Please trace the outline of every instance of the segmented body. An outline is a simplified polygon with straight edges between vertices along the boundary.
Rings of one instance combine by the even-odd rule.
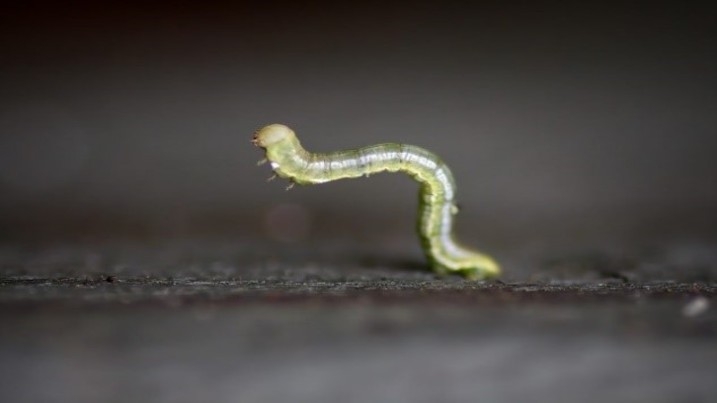
[[[392,172],[404,172],[420,183],[419,199],[418,230],[424,252],[436,273],[457,272],[472,278],[480,279],[497,276],[501,271],[498,266],[490,257],[457,244],[452,233],[453,218],[457,211],[455,203],[455,183],[449,168],[433,153],[417,146],[389,143],[330,153],[312,153],[305,150],[292,130],[283,125],[273,124],[260,129],[254,136],[254,143],[265,150],[267,159],[277,175],[302,185],[317,184],[347,178],[355,178],[385,171]]]

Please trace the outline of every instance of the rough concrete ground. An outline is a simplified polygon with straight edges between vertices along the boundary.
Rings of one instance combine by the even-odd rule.
[[[327,242],[305,247],[283,247],[253,242],[205,240],[201,241],[129,242],[62,245],[5,245],[2,249],[2,276],[0,280],[0,387],[3,401],[231,402],[496,401],[583,401],[712,401],[717,393],[714,377],[717,372],[717,312],[713,305],[716,290],[714,256],[709,244],[676,244],[642,253],[581,253],[541,256],[532,252],[504,251],[514,269],[500,281],[472,282],[456,277],[439,278],[428,272],[414,250],[369,252],[358,246]]]

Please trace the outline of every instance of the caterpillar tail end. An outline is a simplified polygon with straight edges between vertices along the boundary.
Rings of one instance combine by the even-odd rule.
[[[482,267],[478,268],[462,269],[458,272],[468,280],[475,281],[486,280],[496,278],[500,275],[500,269],[498,268],[495,269]]]
[[[440,276],[446,276],[452,274],[457,274],[463,276],[466,280],[477,281],[486,280],[496,278],[501,275],[501,268],[494,260],[487,256],[481,255],[479,258],[480,262],[474,262],[470,265],[464,264],[448,265],[442,264],[434,259],[431,259],[432,268],[434,272]]]

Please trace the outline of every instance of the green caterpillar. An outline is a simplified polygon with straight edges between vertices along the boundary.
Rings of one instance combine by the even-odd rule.
[[[304,150],[292,129],[280,124],[271,124],[254,133],[253,144],[265,150],[266,158],[259,163],[269,161],[276,175],[291,180],[290,188],[294,183],[302,185],[317,184],[345,178],[355,178],[384,171],[406,173],[420,183],[418,229],[424,252],[436,273],[456,272],[473,279],[482,279],[499,276],[500,269],[496,262],[488,256],[466,248],[455,241],[452,232],[453,217],[458,210],[454,202],[456,189],[453,177],[448,167],[434,154],[420,147],[405,144],[389,143],[330,153],[312,153]]]

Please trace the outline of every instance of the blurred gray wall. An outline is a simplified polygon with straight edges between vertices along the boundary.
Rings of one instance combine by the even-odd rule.
[[[484,222],[507,235],[536,223],[573,223],[576,228],[589,216],[596,224],[624,223],[616,232],[637,226],[647,231],[713,231],[717,198],[717,14],[695,2],[596,2],[508,4],[496,1],[464,6],[403,2],[311,3],[231,2],[7,1],[0,16],[0,45],[0,223],[5,237],[71,232],[86,226],[100,232],[146,225],[171,232],[185,222],[206,220],[205,231],[230,227],[249,232],[257,230],[252,219],[276,203],[293,203],[323,217],[389,217],[409,222],[415,213],[415,185],[404,177],[388,175],[284,192],[282,183],[265,183],[269,168],[254,165],[262,157],[249,141],[254,130],[268,123],[279,122],[293,126],[309,150],[328,151],[389,141],[416,144],[437,152],[453,169],[466,222]]]

